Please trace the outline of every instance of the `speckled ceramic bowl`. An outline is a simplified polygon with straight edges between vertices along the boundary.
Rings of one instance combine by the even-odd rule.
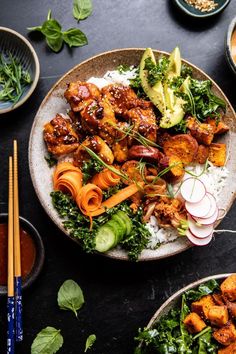
[[[185,0],[173,0],[177,7],[186,14],[193,17],[198,18],[208,18],[210,17],[218,14],[224,10],[230,2],[230,0],[215,0],[215,1],[218,5],[216,8],[208,12],[203,12],[197,9],[193,6],[188,4]]]
[[[226,56],[227,60],[230,67],[234,73],[235,75],[236,73],[236,64],[234,60],[233,60],[231,48],[231,39],[234,31],[236,31],[236,16],[231,22],[228,28],[225,45],[227,47],[225,48]]]
[[[229,273],[227,274],[221,274],[209,276],[205,278],[203,278],[188,285],[178,291],[171,296],[168,300],[164,302],[161,306],[155,313],[150,320],[147,326],[148,329],[152,328],[164,315],[168,314],[171,309],[181,306],[181,298],[184,293],[189,290],[197,288],[200,285],[209,281],[210,280],[214,279],[220,281],[220,283],[224,280],[229,276],[232,275]],[[140,347],[142,346],[141,344]]]
[[[36,53],[34,49],[30,43],[27,39],[17,32],[9,28],[0,27],[0,53],[6,55],[10,52],[15,58],[17,58],[25,70],[26,70],[30,73],[32,80],[31,84],[27,86],[23,94],[18,102],[14,106],[11,101],[4,102],[0,100],[0,114],[6,113],[15,109],[22,105],[31,95],[36,87],[39,79],[40,69],[39,61]]]
[[[24,230],[30,235],[34,243],[36,250],[36,256],[35,261],[33,267],[31,271],[22,281],[22,289],[26,289],[27,288],[36,280],[40,273],[42,269],[44,262],[45,256],[45,252],[43,242],[38,232],[35,228],[29,221],[22,217],[20,217],[20,225],[22,228]],[[8,223],[8,214],[2,214],[4,213],[0,214],[0,224]],[[0,295],[6,295],[7,293],[7,286],[0,286]]]
[[[69,237],[71,237],[68,232],[64,229],[62,222],[52,205],[50,193],[53,189],[52,180],[52,176],[53,170],[48,167],[44,157],[47,153],[46,147],[43,140],[43,128],[44,124],[52,119],[58,113],[66,113],[69,106],[66,102],[63,95],[68,83],[77,80],[86,81],[92,76],[101,77],[109,70],[114,70],[119,64],[134,65],[139,65],[144,49],[129,49],[115,50],[98,55],[83,62],[72,69],[61,78],[51,89],[43,101],[37,113],[32,127],[29,145],[29,163],[31,176],[35,190],[42,205],[48,215],[59,228]],[[217,95],[225,100],[227,107],[225,117],[225,121],[230,127],[231,131],[220,139],[228,145],[229,157],[227,161],[227,166],[230,172],[228,179],[229,183],[223,189],[221,201],[221,207],[228,211],[234,200],[236,188],[236,181],[235,177],[236,171],[236,155],[230,152],[235,151],[236,135],[236,120],[235,113],[231,105],[216,83],[211,80],[205,73],[195,66],[183,60],[183,62],[188,64],[193,70],[194,77],[205,80],[208,79],[212,81],[213,85],[213,90]],[[155,250],[144,250],[140,255],[139,260],[143,261],[159,259],[174,255],[191,247],[190,243],[187,238],[179,238],[174,242],[165,244]],[[123,250],[116,248],[104,254],[115,259],[128,260],[127,253]],[[158,51],[154,51],[155,55],[168,55],[168,53]],[[75,242],[79,240],[72,238]]]

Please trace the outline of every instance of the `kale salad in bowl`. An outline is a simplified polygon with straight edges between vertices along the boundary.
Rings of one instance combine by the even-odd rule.
[[[194,354],[212,353],[219,354],[233,354],[236,350],[236,279],[236,274],[221,274],[202,279],[183,288],[172,296],[159,308],[150,321],[146,328],[140,329],[135,339],[138,344],[135,350],[135,354],[146,354],[150,353],[155,354],[183,353]]]

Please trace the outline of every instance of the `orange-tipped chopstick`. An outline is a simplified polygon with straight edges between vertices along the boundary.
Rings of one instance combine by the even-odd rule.
[[[14,314],[15,310],[14,308],[15,304],[14,297],[14,238],[13,215],[13,174],[12,157],[9,157],[9,187],[8,210],[8,290],[7,313],[8,324],[7,339],[7,354],[14,354]]]
[[[14,263],[15,297],[15,318],[16,316],[15,325],[15,338],[17,342],[22,341],[23,339],[22,314],[22,295],[21,291],[22,286],[21,269],[21,258],[20,237],[19,214],[19,206],[18,183],[18,151],[17,142],[18,141],[14,140],[13,145],[13,172],[14,170],[13,178],[14,184],[13,182],[14,198],[14,213],[13,211],[14,219]]]

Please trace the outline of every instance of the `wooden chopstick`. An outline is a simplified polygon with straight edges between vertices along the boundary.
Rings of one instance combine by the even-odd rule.
[[[9,186],[8,209],[8,289],[7,312],[8,325],[7,338],[7,354],[14,354],[14,314],[15,310],[14,308],[15,304],[14,297],[14,238],[13,215],[13,172],[12,157],[9,157]]]
[[[14,204],[13,202],[14,208],[13,212],[14,218],[14,269],[15,291],[15,338],[17,342],[22,341],[23,339],[22,314],[22,295],[21,291],[22,289],[21,266],[21,259],[20,236],[19,213],[19,205],[18,182],[18,151],[17,142],[18,141],[14,140],[13,145],[13,172],[14,170],[13,179],[13,188]]]

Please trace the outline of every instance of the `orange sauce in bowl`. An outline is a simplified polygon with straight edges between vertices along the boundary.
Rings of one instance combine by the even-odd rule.
[[[235,29],[232,35],[231,40],[231,49],[232,57],[236,65],[236,29]]]
[[[36,248],[33,240],[31,236],[27,232],[20,228],[21,250],[21,268],[22,278],[24,279],[31,271],[35,262],[36,252]],[[7,274],[8,242],[8,224],[0,224],[0,286],[4,286],[7,285]]]

